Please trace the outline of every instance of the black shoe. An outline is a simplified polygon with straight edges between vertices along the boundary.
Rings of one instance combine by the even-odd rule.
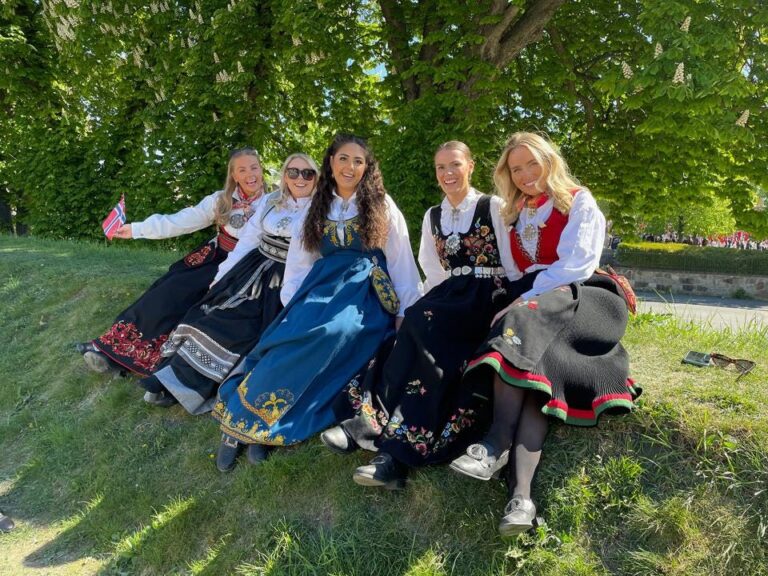
[[[234,438],[226,434],[222,434],[222,439],[217,451],[216,460],[217,469],[222,472],[230,472],[236,465],[237,458],[245,447],[245,446]]]
[[[532,500],[519,496],[514,496],[508,503],[505,508],[503,517],[500,522],[498,529],[502,537],[512,537],[527,531],[531,529],[536,523],[536,508]]]
[[[178,400],[166,390],[163,390],[157,393],[148,391],[144,394],[143,399],[146,403],[156,406],[166,408],[178,404]]]
[[[260,444],[249,444],[246,451],[246,456],[249,463],[253,465],[257,465],[265,461],[268,457],[273,447],[271,446]]]
[[[345,430],[343,426],[339,425],[326,430],[320,434],[320,439],[322,443],[332,451],[339,454],[346,454],[351,453],[357,450],[359,446],[349,433]]]
[[[87,352],[99,352],[98,347],[97,349],[91,340],[87,342],[76,343],[75,346],[76,351],[82,355],[83,355]]]
[[[396,461],[391,455],[382,452],[376,455],[368,465],[358,467],[353,474],[353,481],[360,485],[382,487],[391,490],[404,489],[407,476],[407,467]]]

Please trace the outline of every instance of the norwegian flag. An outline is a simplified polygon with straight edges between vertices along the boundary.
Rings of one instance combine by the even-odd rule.
[[[102,227],[108,240],[112,239],[115,233],[126,221],[126,216],[124,195],[122,195],[120,200],[103,222]]]

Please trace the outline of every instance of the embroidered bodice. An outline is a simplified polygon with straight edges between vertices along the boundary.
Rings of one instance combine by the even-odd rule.
[[[496,236],[490,214],[491,197],[484,195],[477,202],[471,225],[465,233],[455,232],[446,235],[442,230],[440,224],[442,209],[442,204],[430,209],[430,218],[433,236],[438,256],[444,270],[449,271],[453,269],[467,266],[472,267],[495,268],[501,266],[499,251]]]

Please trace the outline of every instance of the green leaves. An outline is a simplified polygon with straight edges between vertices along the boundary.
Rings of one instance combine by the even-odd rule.
[[[405,3],[298,0],[212,0],[92,3],[17,1],[2,4],[0,17],[0,196],[29,211],[27,219],[38,233],[99,234],[97,218],[74,228],[82,214],[94,219],[120,190],[131,191],[134,218],[196,200],[221,185],[228,149],[248,144],[258,148],[269,165],[278,166],[287,153],[302,150],[319,158],[334,131],[353,131],[373,139],[388,185],[405,209],[412,230],[417,230],[424,209],[439,199],[431,165],[435,145],[451,138],[467,141],[476,155],[475,185],[490,192],[490,173],[507,134],[519,129],[546,130],[562,147],[574,172],[592,189],[621,232],[631,232],[639,220],[661,215],[656,198],[667,197],[664,213],[684,210],[689,198],[702,189],[727,202],[737,226],[763,230],[762,214],[754,213],[755,189],[768,187],[766,123],[768,60],[768,18],[752,1],[732,0],[611,2],[603,0],[565,2],[534,29],[523,31],[523,21],[550,1],[511,2],[493,12],[491,1],[417,0]],[[39,208],[63,194],[78,200],[54,212]],[[518,38],[523,48],[507,66],[499,55]],[[61,177],[51,181],[34,176],[37,169]]]

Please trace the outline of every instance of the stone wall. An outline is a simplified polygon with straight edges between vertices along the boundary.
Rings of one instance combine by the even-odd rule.
[[[656,291],[662,294],[686,295],[747,298],[768,300],[768,277],[762,276],[738,276],[723,274],[682,272],[677,271],[636,268],[632,269],[614,265],[616,271],[626,276],[635,290],[640,291]]]

